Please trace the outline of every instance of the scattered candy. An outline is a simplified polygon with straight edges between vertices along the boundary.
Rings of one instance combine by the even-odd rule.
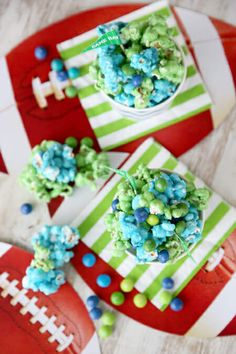
[[[105,222],[107,229],[110,233],[113,240],[114,256],[123,256],[126,250],[135,253],[137,262],[141,263],[158,262],[163,263],[176,261],[181,255],[186,254],[190,256],[189,248],[201,239],[202,221],[201,209],[206,206],[209,198],[209,191],[205,188],[196,189],[193,184],[188,182],[177,174],[171,172],[149,169],[141,164],[133,176],[125,174],[126,180],[121,182],[118,186],[116,194],[112,203],[112,213],[106,215]]]
[[[183,301],[179,298],[178,299],[177,297],[173,299],[170,304],[170,307],[172,310],[177,312],[182,310],[184,306],[184,305]]]
[[[174,286],[174,280],[171,278],[167,277],[163,279],[162,282],[162,287],[167,290],[169,290],[173,288]]]
[[[112,327],[107,325],[103,325],[99,328],[98,332],[99,336],[101,339],[105,339],[109,337],[112,333]]]
[[[77,76],[78,78],[80,74],[80,70],[79,69],[75,67],[70,67],[72,68],[69,68],[67,72],[68,72],[68,75],[71,80],[72,78],[72,80],[77,78]]]
[[[93,308],[97,306],[99,302],[99,300],[98,296],[94,295],[92,295],[88,297],[86,301],[86,303],[89,308]]]
[[[25,203],[21,205],[20,210],[22,214],[27,215],[31,213],[33,209],[32,205],[29,203]]]
[[[65,95],[69,98],[73,98],[77,96],[78,92],[76,87],[74,86],[67,86],[65,89]]]
[[[96,307],[92,308],[89,312],[89,314],[92,320],[97,320],[101,318],[102,314],[102,310],[99,308]]]
[[[78,139],[77,139],[74,137],[68,137],[67,139],[66,137],[65,144],[67,145],[73,149],[77,147],[78,145]]]
[[[58,80],[62,82],[68,80],[68,75],[67,71],[63,70],[59,71],[57,71],[56,74]]]
[[[35,48],[34,53],[35,56],[38,60],[42,60],[46,59],[47,55],[48,57],[48,52],[46,47],[42,46],[39,46]]]
[[[122,305],[124,303],[125,299],[125,297],[123,293],[118,291],[114,292],[113,292],[110,299],[112,304],[118,306]]]
[[[51,226],[45,225],[40,231],[32,237],[32,244],[35,252],[34,257],[30,265],[26,270],[26,274],[22,281],[23,287],[35,291],[40,291],[48,295],[56,292],[60,286],[65,283],[65,276],[64,271],[58,269],[70,261],[74,254],[71,250],[79,241],[79,233],[76,228],[72,228],[66,225],[62,226]]]
[[[54,71],[59,72],[57,71],[62,71],[64,66],[64,64],[62,60],[58,58],[54,59],[51,62],[51,69]]]
[[[97,286],[98,285],[103,288],[104,288],[108,287],[111,283],[111,277],[109,275],[105,274],[102,274],[98,276],[96,282],[97,282]]]
[[[115,22],[98,26],[97,31],[100,36],[114,28],[118,32],[122,41],[123,47],[112,45],[101,47],[97,49],[97,57],[90,67],[89,71],[92,78],[95,82],[95,86],[98,90],[102,90],[120,104],[139,109],[151,107],[156,105],[172,96],[182,81],[184,76],[184,66],[182,54],[173,40],[173,35],[172,31],[168,26],[165,17],[158,15],[153,15],[147,20],[140,22],[131,23]]]
[[[172,294],[170,292],[166,291],[162,291],[160,295],[159,294],[159,299],[162,304],[165,305],[169,304],[172,298]]]
[[[145,307],[147,303],[147,299],[145,295],[143,294],[136,294],[133,299],[133,301],[136,307],[141,308]]]
[[[132,280],[128,278],[126,278],[122,280],[120,284],[120,287],[122,291],[127,293],[132,291],[134,287],[134,284]]]
[[[94,254],[90,253],[85,254],[82,258],[82,262],[84,266],[89,267],[87,268],[93,267],[96,262],[96,258]]]
[[[92,148],[94,144],[93,139],[89,137],[84,137],[86,138],[82,138],[81,141],[81,145],[84,145],[90,148]]]
[[[114,325],[116,318],[115,314],[114,313],[109,311],[105,311],[102,316],[101,319],[101,323],[102,321],[103,325],[112,326]]]

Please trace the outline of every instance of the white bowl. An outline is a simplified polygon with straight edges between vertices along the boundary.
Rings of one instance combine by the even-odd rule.
[[[184,250],[183,253],[179,255],[176,259],[172,260],[170,260],[164,264],[171,264],[175,263],[182,258],[186,256],[186,252]],[[127,248],[126,252],[128,255],[136,259],[136,249],[132,247],[128,249]],[[159,170],[168,174],[174,173],[178,175],[187,182],[187,179],[181,175],[173,171],[164,169],[159,169]],[[159,262],[158,259],[155,259],[155,260],[148,262],[136,262],[139,264],[155,264],[153,263],[159,264],[163,264]],[[201,231],[202,232],[204,224],[204,215],[202,211],[199,211],[199,217],[202,222],[202,226]],[[197,243],[194,243],[187,249],[191,252]]]
[[[104,91],[100,91],[103,96],[108,100],[110,104],[124,116],[138,120],[142,120],[150,118],[154,116],[164,110],[168,109],[168,108],[171,104],[175,98],[182,90],[185,83],[187,72],[187,67],[185,59],[185,56],[181,47],[175,42],[175,43],[181,54],[184,67],[184,73],[183,78],[181,82],[172,96],[171,96],[164,101],[152,107],[142,109],[138,109],[136,108],[123,105],[115,101],[111,96],[107,95]]]

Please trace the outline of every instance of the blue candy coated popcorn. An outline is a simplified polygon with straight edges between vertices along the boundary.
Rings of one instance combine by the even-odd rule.
[[[119,103],[130,107],[134,105],[134,96],[130,94],[127,94],[123,92],[119,94],[114,97],[115,101]]]
[[[141,54],[133,54],[131,58],[131,64],[130,62],[131,67],[144,72],[147,76],[151,76],[153,71],[156,67],[158,63],[159,58],[158,57],[158,52],[156,48],[149,48],[139,53]]]
[[[149,252],[146,251],[142,248],[144,247],[137,247],[136,250],[136,257],[138,262],[144,262],[142,263],[149,262],[150,262],[158,258],[158,254],[157,250],[156,250]]]

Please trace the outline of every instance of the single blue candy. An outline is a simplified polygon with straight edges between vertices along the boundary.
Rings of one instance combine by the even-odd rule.
[[[98,276],[96,282],[97,282],[97,286],[98,285],[103,288],[104,288],[108,287],[111,283],[111,277],[109,275],[105,274],[102,274]]]
[[[45,49],[47,48],[43,46],[39,46],[35,48],[34,53],[35,57],[39,60],[43,60],[47,57],[48,53],[47,49]]]
[[[51,62],[51,69],[54,71],[59,71],[63,70],[64,64],[62,60],[57,58],[55,60],[54,58]]]
[[[58,80],[62,82],[67,80],[68,78],[68,76],[67,71],[63,70],[61,71],[57,71],[56,75]]]
[[[90,268],[88,267],[93,267],[96,262],[96,256],[95,258],[94,254],[90,253],[85,254],[82,258],[82,262],[84,266]]]
[[[134,215],[137,221],[137,222],[142,223],[140,222],[145,222],[147,218],[149,215],[149,214],[145,208],[143,207],[141,208],[139,208],[135,210]]]
[[[118,198],[112,201],[112,208],[113,212],[117,211],[117,206],[119,202],[119,199]]]
[[[88,297],[86,301],[87,306],[92,309],[93,308],[94,308],[98,305],[99,301],[99,300],[98,296],[94,295],[92,295]]]
[[[134,75],[132,78],[132,83],[134,87],[139,87],[141,85],[142,81],[142,76],[140,75]]]
[[[103,312],[102,311],[100,308],[94,307],[89,313],[90,316],[92,320],[97,320],[101,318]]]
[[[168,277],[167,277],[163,279],[162,282],[162,287],[167,290],[169,290],[173,288],[174,284],[174,280],[172,278]]]
[[[177,312],[182,310],[184,306],[184,302],[179,298],[177,298],[177,297],[173,299],[170,304],[170,307],[172,310]]]
[[[166,250],[161,250],[158,255],[158,261],[161,263],[166,263],[169,259],[169,252]]]
[[[22,214],[26,215],[31,213],[33,208],[31,204],[29,203],[25,203],[21,205],[20,210]]]
[[[74,79],[75,79],[80,75],[80,71],[79,69],[75,67],[72,67],[68,69],[68,74],[69,78],[73,80]]]

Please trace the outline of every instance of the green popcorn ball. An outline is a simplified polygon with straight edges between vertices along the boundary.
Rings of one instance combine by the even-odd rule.
[[[183,78],[184,74],[184,66],[176,61],[172,60],[170,60],[163,66],[159,66],[159,68],[154,70],[153,72],[153,76],[155,76],[159,79],[165,79],[172,82],[177,85],[180,84]]]
[[[140,40],[144,29],[146,25],[146,23],[144,22],[132,22],[121,29],[120,33],[120,37],[123,43],[127,43],[129,41],[136,42]]]
[[[186,199],[192,204],[200,211],[201,211],[207,208],[208,202],[210,197],[210,193],[208,189],[206,188],[199,188],[188,192],[187,194],[187,198]]]
[[[149,17],[148,22],[148,24],[151,26],[161,27],[165,27],[167,30],[168,28],[166,20],[166,17],[161,15],[153,14]]]
[[[141,43],[147,47],[152,47],[154,42],[155,44],[159,36],[158,29],[156,27],[152,27],[150,26],[148,27],[147,27],[142,37],[141,42]]]
[[[135,54],[137,54],[141,52],[143,48],[141,44],[137,43],[132,43],[131,47],[130,47],[126,49],[125,50],[125,54],[127,58],[127,60],[131,60],[131,57]]]
[[[153,82],[152,82],[151,78],[146,78],[148,77],[144,78],[142,82],[141,87],[147,91],[147,92],[151,93],[154,88]]]

